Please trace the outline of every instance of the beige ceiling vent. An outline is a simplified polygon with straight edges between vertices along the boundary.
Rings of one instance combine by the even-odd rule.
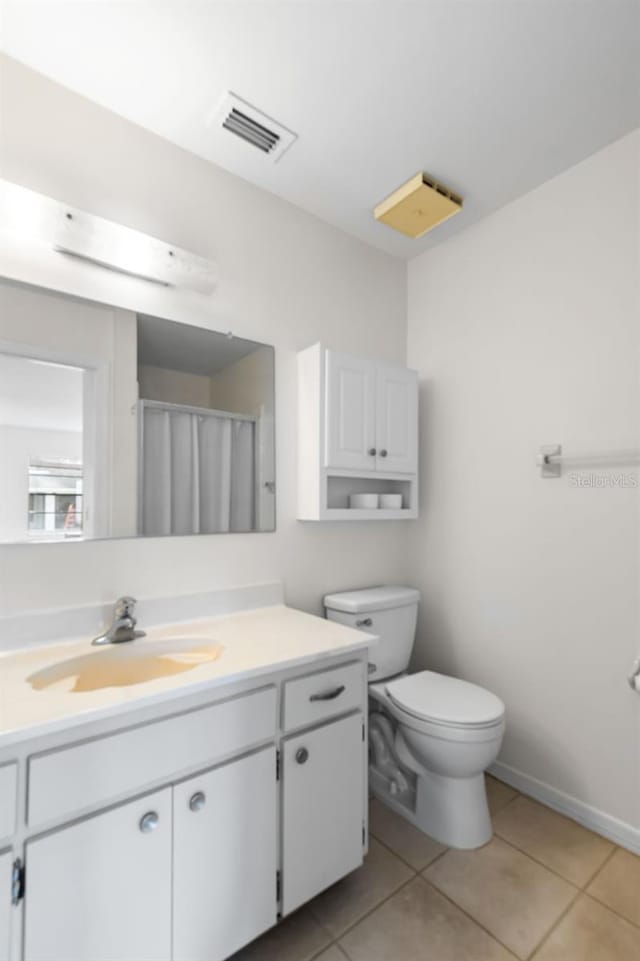
[[[419,173],[398,189],[375,208],[374,213],[376,219],[412,238],[417,239],[438,225],[456,214],[462,209],[463,201],[461,197],[423,173]]]
[[[215,111],[211,121],[214,125],[270,158],[273,162],[277,162],[296,139],[296,134],[233,93],[227,92]]]

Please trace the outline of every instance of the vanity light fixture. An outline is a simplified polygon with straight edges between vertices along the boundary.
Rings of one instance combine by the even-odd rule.
[[[414,239],[418,238],[459,212],[463,205],[463,198],[424,173],[419,173],[395,191],[375,208],[374,215],[377,220]]]
[[[51,246],[54,250],[111,270],[170,287],[183,288],[210,295],[217,284],[216,266],[209,260],[136,230],[72,207],[9,182],[2,180],[0,194],[0,212],[3,225],[24,236]]]

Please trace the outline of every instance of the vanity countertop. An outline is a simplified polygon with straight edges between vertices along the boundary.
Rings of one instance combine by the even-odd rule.
[[[73,690],[76,679],[72,673],[47,687],[36,690],[28,678],[64,661],[98,655],[106,650],[92,646],[88,637],[0,654],[0,748],[25,739],[71,728],[92,721],[116,716],[126,710],[142,707],[293,667],[359,651],[371,645],[376,637],[331,621],[278,604],[253,610],[148,628],[145,637],[126,644],[127,653],[144,654],[145,646],[171,638],[194,639],[194,648],[208,643],[222,646],[217,659],[204,661],[192,669],[127,686],[113,686],[83,691]]]

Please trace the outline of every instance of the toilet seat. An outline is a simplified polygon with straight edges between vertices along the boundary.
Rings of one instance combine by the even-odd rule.
[[[444,728],[451,731],[456,729],[463,731],[493,729],[504,721],[505,707],[502,701],[492,693],[476,685],[459,679],[429,671],[423,671],[415,674],[403,676],[387,683],[384,688],[390,700],[411,726],[411,720],[420,724],[419,731],[424,723],[430,728]]]

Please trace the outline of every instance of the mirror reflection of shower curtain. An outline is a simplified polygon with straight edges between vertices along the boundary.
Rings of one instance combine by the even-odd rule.
[[[247,531],[255,530],[255,422],[230,415],[199,413],[177,407],[165,408],[143,404],[143,420],[141,506],[141,533],[146,536]]]

